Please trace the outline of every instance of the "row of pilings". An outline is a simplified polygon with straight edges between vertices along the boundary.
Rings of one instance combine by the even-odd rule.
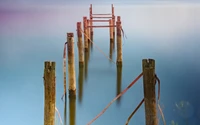
[[[109,22],[109,25],[97,26],[93,25],[93,22],[100,22],[100,20],[94,20],[94,18],[103,18],[102,14],[92,14],[92,5],[90,5],[90,17],[88,20],[86,16],[83,17],[83,26],[81,22],[77,22],[77,34],[78,40],[77,44],[78,48],[79,70],[79,87],[82,87],[81,81],[83,81],[83,74],[85,74],[85,79],[87,79],[87,72],[88,62],[90,54],[90,49],[94,43],[93,39],[94,33],[93,28],[109,28],[110,32],[110,49],[115,45],[115,37],[116,35],[117,54],[116,64],[117,66],[117,77],[120,82],[116,84],[121,84],[122,64],[122,32],[121,17],[117,15],[117,20],[115,23],[114,8],[112,4],[112,15],[109,20],[103,20]],[[157,125],[156,119],[155,90],[155,77],[154,79],[155,71],[155,60],[148,60],[144,59],[142,64],[143,68],[143,76],[145,103],[146,125]],[[44,112],[44,125],[55,125],[55,111],[56,107],[55,104],[56,100],[55,96],[56,92],[55,73],[55,62],[45,61],[44,78],[45,103]],[[68,76],[69,106],[70,110],[76,110],[76,75],[75,70],[74,37],[74,33],[70,32],[67,35],[67,40],[66,44],[67,48],[68,66]],[[66,77],[66,59],[64,59],[64,84],[65,89],[64,93],[65,101],[64,113],[66,119],[66,117]],[[69,113],[72,118],[70,118],[70,125],[75,125],[75,115],[74,111]],[[121,86],[117,92],[117,94],[120,93]],[[64,124],[66,125],[66,120],[65,118]],[[64,53],[64,58],[67,56]],[[80,97],[82,92],[80,92],[79,95]],[[83,38],[84,36],[84,42]],[[109,50],[112,51],[112,49]],[[94,15],[99,15],[97,16]],[[116,34],[115,33],[116,30]]]

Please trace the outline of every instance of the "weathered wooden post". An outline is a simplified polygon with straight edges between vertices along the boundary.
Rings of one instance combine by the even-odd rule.
[[[89,50],[90,52],[90,47],[92,43],[91,44],[90,32],[90,28],[88,26],[87,30],[88,34],[88,54],[91,54],[90,53]],[[87,26],[91,25],[90,24],[90,20],[88,18],[87,20]],[[90,57],[90,55],[88,57],[88,61]]]
[[[81,22],[77,22],[77,29],[78,43],[77,42],[78,47],[78,51],[79,55],[78,53],[79,57],[79,66],[83,66],[84,64],[84,53],[83,49],[84,51],[83,47],[82,38],[81,26]]]
[[[114,42],[113,35],[113,27],[109,27],[110,33],[110,44]],[[109,26],[113,26],[114,25],[112,19],[110,19],[109,22]]]
[[[156,109],[156,102],[155,85],[155,60],[151,59],[143,59],[142,61],[143,75],[143,79],[144,95],[145,107],[145,111],[146,125],[158,125]]]
[[[122,42],[121,29],[121,22],[119,21],[116,22],[117,26],[117,65],[122,65]]]
[[[75,65],[74,50],[74,34],[72,33],[67,33],[67,43],[68,41],[67,46],[68,51],[67,49],[68,55],[68,72],[69,88],[69,96],[73,96],[76,95],[76,84],[75,69]]]
[[[92,4],[90,4],[90,10],[89,8],[90,14],[90,26],[93,26],[93,22],[92,19],[93,21],[92,12]],[[90,36],[92,40],[93,38],[93,27],[90,27]]]
[[[119,22],[120,21],[121,23],[121,17],[119,16],[117,16],[117,21]]]
[[[88,36],[87,23],[87,17],[85,15],[83,18],[83,25],[84,29],[83,27],[84,31],[84,45],[85,51],[88,51]]]
[[[115,21],[114,8],[113,4],[111,5],[112,7],[112,17],[113,25],[115,25]],[[113,37],[115,40],[115,27],[113,27]]]
[[[55,85],[56,87],[55,76],[56,78],[55,73],[55,64],[56,66],[55,62],[46,61],[44,64],[45,65],[44,68],[44,90],[45,94],[44,111],[44,125],[55,125],[55,106],[56,94],[56,90]]]
[[[111,59],[112,60],[113,58],[113,50],[114,42],[110,42],[110,46],[109,53],[110,56],[109,57],[111,60],[109,61],[112,63]]]
[[[90,36],[91,32],[90,34],[90,29],[91,28],[87,27],[87,30],[88,34],[87,32],[88,36],[88,41],[90,44],[90,38],[91,34]],[[87,19],[87,26],[90,26],[90,19]],[[90,47],[88,44],[88,49]]]

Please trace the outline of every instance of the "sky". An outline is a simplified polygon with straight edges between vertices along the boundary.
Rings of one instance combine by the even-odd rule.
[[[77,4],[80,3],[118,3],[122,4],[129,3],[144,3],[161,2],[181,2],[192,3],[196,3],[198,2],[199,4],[199,0],[1,0],[0,3],[3,4],[62,4],[77,3]]]

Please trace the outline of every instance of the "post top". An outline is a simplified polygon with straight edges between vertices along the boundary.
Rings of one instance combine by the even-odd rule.
[[[155,67],[155,60],[153,59],[143,59],[142,61],[143,67],[150,67],[148,68],[152,67]]]
[[[77,25],[80,25],[81,23],[82,22],[77,22]]]
[[[117,16],[117,20],[120,21],[121,19],[121,17],[119,16]]]
[[[53,61],[46,61],[44,62],[45,68],[54,67],[55,69],[55,62]]]
[[[67,33],[67,37],[74,37],[74,35],[71,31],[70,33]]]

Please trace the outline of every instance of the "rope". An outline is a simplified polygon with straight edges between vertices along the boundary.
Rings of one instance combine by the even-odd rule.
[[[92,43],[104,56],[109,60],[115,64],[117,62],[115,62],[104,53],[99,47],[95,44],[94,43],[89,37],[88,35],[87,37],[87,33],[86,35],[83,30],[80,28],[81,32],[91,41],[89,42],[93,42]]]
[[[160,99],[160,81],[156,74],[155,75],[156,80],[158,83],[158,101],[157,99],[158,104],[158,108],[160,112],[164,125],[166,125],[166,123],[165,118],[159,103]]]
[[[92,120],[88,123],[86,124],[88,125],[92,124],[95,120],[101,116],[109,107],[109,106],[121,96],[133,85],[135,85],[133,84],[139,80],[139,79],[143,74],[142,72],[130,85],[119,94],[105,107],[102,111],[103,112],[101,112]]]
[[[63,124],[60,113],[59,112],[56,106],[55,109],[59,117],[61,125],[62,124]]]
[[[128,125],[130,120],[135,113],[140,107],[143,103],[144,101],[144,97],[142,100],[136,108],[131,114],[128,118],[125,125]]]

